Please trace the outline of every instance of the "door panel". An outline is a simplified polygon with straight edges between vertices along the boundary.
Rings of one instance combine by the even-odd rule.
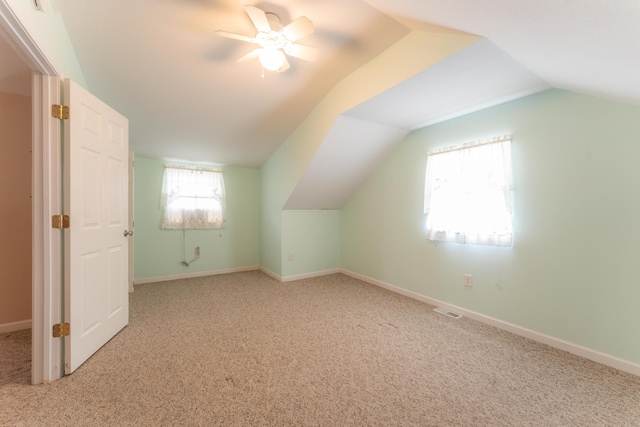
[[[65,374],[71,373],[127,324],[129,315],[128,296],[128,241],[124,234],[128,226],[128,120],[114,110],[70,80],[65,80],[65,102],[70,108],[70,119],[65,122],[65,211],[70,215],[70,227],[65,235],[65,316],[70,325],[70,336],[65,339]]]

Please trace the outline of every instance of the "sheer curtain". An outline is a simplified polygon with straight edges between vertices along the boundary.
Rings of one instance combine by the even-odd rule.
[[[163,229],[210,229],[223,228],[225,224],[225,193],[222,172],[203,169],[195,169],[166,166],[164,173],[161,200],[161,208],[165,211],[161,227]]]
[[[426,224],[427,238],[431,240],[484,245],[511,246],[513,241],[512,220],[512,187],[510,141],[509,136],[466,144],[461,147],[429,153],[426,167],[424,210],[428,215]]]

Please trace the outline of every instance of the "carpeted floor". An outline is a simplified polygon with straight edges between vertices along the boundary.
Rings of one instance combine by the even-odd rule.
[[[0,334],[0,387],[9,384],[29,384],[31,376],[31,329],[22,330]]]
[[[0,426],[156,426],[161,425],[284,426],[640,426],[640,378],[464,318],[454,319],[432,312],[433,307],[339,274],[282,284],[258,271],[135,286],[131,299],[131,323],[73,374],[48,385],[28,386],[28,334],[22,332],[0,335]]]

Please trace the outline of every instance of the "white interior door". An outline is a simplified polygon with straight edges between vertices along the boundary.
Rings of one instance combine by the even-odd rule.
[[[70,216],[70,226],[65,235],[65,319],[70,325],[70,335],[65,338],[65,374],[71,373],[128,324],[129,315],[128,290],[128,238],[125,234],[128,228],[128,120],[104,103],[67,78],[65,82],[64,99],[70,110],[70,118],[64,122],[64,159],[64,196],[65,212]]]

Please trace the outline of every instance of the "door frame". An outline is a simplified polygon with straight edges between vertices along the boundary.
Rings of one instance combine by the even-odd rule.
[[[62,213],[61,150],[61,130],[59,121],[51,117],[51,105],[61,103],[61,89],[62,73],[48,58],[28,32],[6,0],[0,0],[0,36],[5,37],[15,50],[32,69],[32,78],[32,384],[45,383],[59,379],[63,374],[62,340],[53,338],[51,331],[52,325],[62,321],[62,231],[52,229],[50,216]]]

